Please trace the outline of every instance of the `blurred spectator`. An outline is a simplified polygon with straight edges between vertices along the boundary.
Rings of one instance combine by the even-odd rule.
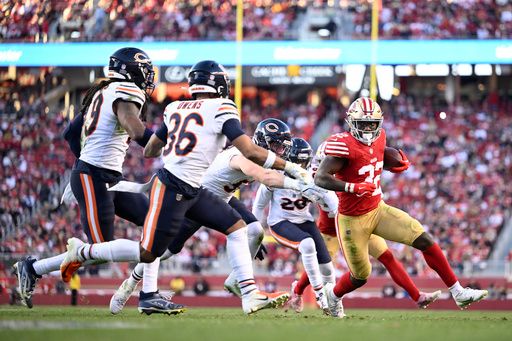
[[[175,294],[176,295],[181,295],[185,289],[186,285],[185,280],[180,276],[179,276],[172,278],[169,284],[170,286],[171,292],[172,290]]]
[[[392,284],[387,284],[383,286],[382,291],[382,297],[388,298],[392,298],[396,297],[396,293],[397,294],[395,286]]]
[[[193,289],[194,293],[199,296],[202,296],[207,294],[210,288],[210,286],[208,282],[203,276],[199,277],[195,283],[194,282]]]

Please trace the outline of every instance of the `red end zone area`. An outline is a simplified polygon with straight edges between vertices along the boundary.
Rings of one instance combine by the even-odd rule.
[[[382,277],[372,277],[364,287],[348,295],[343,301],[346,308],[351,309],[418,309],[415,303],[408,297],[404,297],[402,289],[396,286],[390,278],[381,276]],[[182,276],[186,284],[185,290],[182,295],[175,296],[174,301],[192,307],[240,307],[239,299],[222,290],[225,276],[202,276],[210,284],[210,290],[207,295],[201,296],[195,295],[192,289],[193,285],[201,276]],[[103,306],[108,307],[111,296],[123,280],[119,278],[109,278],[85,277],[81,280],[82,284],[79,294],[78,306]],[[42,305],[70,305],[70,294],[57,294],[55,290],[58,279],[54,277],[49,277],[39,282],[33,300],[35,306]],[[458,310],[458,309],[441,280],[434,278],[417,278],[413,280],[421,291],[443,290],[443,294],[439,300],[430,305],[428,309],[441,310]],[[512,310],[512,299],[488,299],[470,306],[471,310]],[[256,278],[259,287],[263,289],[265,285],[271,283],[276,286],[277,290],[289,290],[290,285],[294,278],[290,276],[274,277],[261,276]],[[466,279],[462,278],[460,283],[464,286],[471,282],[478,283],[481,288],[489,288],[493,283],[496,288],[507,287],[507,281],[503,278],[490,278]],[[397,293],[396,297],[383,297],[383,286],[394,285]],[[171,277],[160,277],[159,282],[159,288],[163,291],[168,291]],[[11,290],[3,290],[0,296],[0,304],[9,304]],[[314,296],[308,287],[304,296],[307,305],[314,306]],[[7,287],[12,288],[16,283],[14,278],[4,278],[0,280]],[[137,296],[132,296],[127,305],[137,306]]]

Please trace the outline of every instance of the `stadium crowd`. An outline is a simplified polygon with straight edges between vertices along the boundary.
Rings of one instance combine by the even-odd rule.
[[[414,165],[406,172],[397,176],[386,172],[382,178],[386,202],[403,209],[421,221],[440,243],[455,268],[461,272],[466,264],[479,267],[485,262],[507,215],[507,208],[512,207],[512,187],[505,185],[512,182],[512,118],[505,113],[512,111],[512,102],[494,99],[477,103],[464,99],[460,105],[450,107],[431,98],[416,98],[401,94],[391,101],[382,103],[389,145],[403,148]],[[1,231],[0,252],[5,254],[26,253],[28,249],[41,254],[54,254],[64,251],[67,238],[74,235],[85,239],[79,222],[77,209],[59,206],[59,197],[66,179],[66,170],[70,169],[74,160],[60,134],[66,123],[63,113],[48,111],[43,95],[55,78],[49,74],[31,86],[14,88],[0,96],[0,156],[2,163],[0,170],[0,211]],[[257,122],[265,117],[279,117],[290,124],[293,133],[310,138],[316,124],[330,109],[342,113],[346,110],[333,100],[319,107],[287,103],[265,107],[258,106],[258,98],[244,102],[244,126],[250,134]],[[214,232],[203,230],[188,242],[178,259],[182,268],[194,271],[211,268],[219,254],[224,253],[224,237]],[[272,274],[292,274],[296,269],[298,253],[271,243],[268,255],[262,266]],[[144,160],[139,146],[132,144],[125,165],[125,177],[131,180],[143,182],[161,165],[159,160]],[[419,254],[407,247],[395,249],[411,274],[429,275]],[[118,218],[116,225],[116,237],[139,239],[140,229]],[[164,104],[151,104],[148,122],[155,128],[159,126]],[[255,189],[254,185],[244,187],[241,195],[244,203],[251,207]],[[340,122],[331,132],[341,131],[344,114],[340,114]],[[338,257],[340,271],[346,270],[341,253]],[[446,119],[439,118],[439,111],[446,111]],[[375,271],[380,272],[381,268],[376,264]]]
[[[236,40],[236,1],[131,0],[30,0],[22,1],[7,0],[0,2],[0,41],[58,42],[69,41],[144,41]],[[453,1],[383,0],[380,15],[380,34],[383,39],[443,39],[464,38],[477,39],[500,39],[512,36],[512,4],[505,0]],[[330,2],[318,1],[279,1],[252,0],[244,2],[244,40],[278,40],[297,39],[297,30],[290,30],[309,6],[328,6]],[[360,0],[341,2],[339,10],[351,13],[354,39],[369,39],[371,27],[371,2]]]

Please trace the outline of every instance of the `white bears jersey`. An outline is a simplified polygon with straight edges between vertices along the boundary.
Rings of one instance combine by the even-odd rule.
[[[282,221],[289,221],[296,224],[300,224],[309,221],[315,221],[309,210],[309,206],[310,200],[302,196],[300,192],[294,190],[286,189],[269,188],[264,185],[260,185],[256,195],[255,201],[253,205],[253,214],[260,220],[262,216],[261,211],[262,213],[264,209],[270,202],[269,214],[268,212],[267,222],[270,227]]]
[[[213,162],[208,169],[205,174],[202,181],[203,186],[227,202],[231,199],[237,189],[242,185],[253,181],[252,177],[247,176],[240,170],[234,169],[230,166],[230,162],[233,157],[238,155],[242,155],[240,151],[236,147],[231,147],[217,155]]]
[[[164,122],[167,127],[168,135],[167,144],[163,152],[164,167],[171,173],[183,181],[196,188],[200,188],[202,178],[207,169],[226,144],[226,138],[222,133],[223,126],[226,121],[232,119],[240,119],[236,105],[230,99],[220,98],[171,102],[166,108],[164,115]]]
[[[113,105],[116,100],[122,100],[137,103],[141,109],[145,101],[145,93],[133,83],[129,82],[114,82],[96,92],[88,109],[84,117],[84,122],[81,135],[81,147],[80,160],[81,160],[97,167],[109,169],[122,173],[122,167],[128,147],[129,140],[129,136],[125,129],[121,126],[117,117],[113,110]]]
[[[330,217],[334,217],[337,212],[338,201],[336,193],[333,191],[328,191],[324,196],[320,202],[318,202],[320,208],[328,213]],[[326,141],[324,141],[318,148],[311,162],[309,169],[310,174],[314,178],[321,162],[322,162],[326,155],[325,153]]]

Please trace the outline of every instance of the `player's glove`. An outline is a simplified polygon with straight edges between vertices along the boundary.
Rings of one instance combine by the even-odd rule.
[[[309,184],[313,183],[313,180],[311,176],[307,170],[303,168],[299,165],[288,161],[286,161],[284,171],[294,178],[300,181],[305,184]]]
[[[410,163],[407,157],[404,152],[400,149],[398,150],[402,158],[401,165],[402,166],[393,167],[388,170],[392,172],[395,173],[400,173],[408,169],[410,165]]]
[[[352,193],[357,194],[355,195],[362,196],[371,197],[376,188],[375,184],[366,182],[358,183],[348,183],[348,181],[345,185],[345,192]]]
[[[268,252],[264,244],[261,244],[254,258],[259,260],[262,261],[264,260],[265,256]]]
[[[317,203],[321,202],[323,197],[326,195],[327,191],[313,184],[308,184],[310,185],[302,185],[300,190],[303,197],[305,197],[313,202],[317,202]]]

